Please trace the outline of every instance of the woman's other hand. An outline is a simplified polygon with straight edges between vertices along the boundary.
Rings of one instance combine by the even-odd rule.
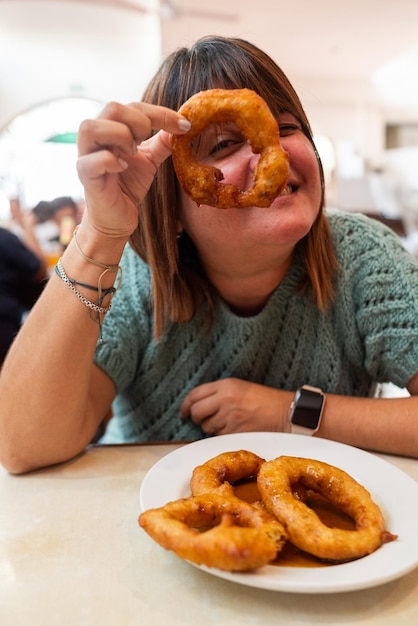
[[[199,425],[205,433],[212,435],[257,431],[268,431],[281,432],[286,430],[289,408],[294,395],[292,392],[285,392],[262,385],[233,378],[227,378],[197,386],[186,396],[181,406],[181,415],[183,419],[191,418],[193,422]]]

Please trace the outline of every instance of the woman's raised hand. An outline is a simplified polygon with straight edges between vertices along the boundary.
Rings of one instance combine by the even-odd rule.
[[[144,197],[151,185],[158,167],[170,154],[169,133],[181,134],[190,129],[190,123],[176,112],[167,108],[145,103],[134,103],[126,106],[114,102],[108,104],[96,119],[82,121],[78,135],[78,144],[79,158],[77,164],[78,175],[85,189],[86,210],[90,224],[98,231],[114,237],[129,237],[138,224],[137,205]],[[152,130],[159,132],[150,137]]]

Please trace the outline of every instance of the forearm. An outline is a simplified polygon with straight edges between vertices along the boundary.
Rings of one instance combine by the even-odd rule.
[[[78,247],[74,238],[66,250],[59,271],[61,278],[54,274],[36,305],[32,310],[9,354],[0,377],[0,461],[11,471],[22,471],[68,459],[80,452],[93,436],[115,393],[114,385],[107,376],[92,364],[100,327],[93,318],[105,313],[111,294],[106,292],[104,300],[100,301],[101,292],[110,288],[119,276],[108,266],[117,266],[127,241],[138,226],[138,206],[147,193],[159,166],[170,154],[169,133],[182,133],[190,130],[190,122],[171,109],[143,103],[135,103],[127,107],[114,102],[106,106],[96,120],[85,120],[79,127],[77,171],[85,191],[86,209],[77,235]],[[89,308],[88,303],[96,300],[100,309]],[[162,130],[149,138],[151,129]],[[94,285],[101,288],[94,295]]]
[[[41,466],[68,459],[80,452],[91,439],[102,416],[100,398],[95,398],[91,383],[94,353],[99,333],[99,327],[95,313],[79,300],[64,282],[54,273],[40,298],[25,323],[9,354],[0,377],[0,448],[2,462],[13,471],[21,471],[25,464]],[[96,285],[103,270],[83,258],[72,241],[62,260],[67,276],[92,286]],[[79,240],[85,254],[107,264],[118,264],[125,241],[101,241],[87,237],[85,232],[80,231]],[[116,277],[116,273],[107,273],[103,278],[103,288],[109,288]],[[98,295],[77,286],[87,299],[94,300]],[[104,407],[107,394],[102,400]]]
[[[361,398],[327,394],[321,424],[316,436],[337,441],[365,449],[407,456],[418,457],[418,374],[411,382],[409,386],[411,397],[398,398]],[[266,386],[232,378],[228,378],[196,386],[184,399],[181,408],[182,419],[191,419],[201,427],[208,435],[221,435],[235,432],[268,431],[290,432],[290,409],[296,392],[285,391]]]
[[[352,397],[330,394],[326,394],[324,408],[320,426],[315,436],[336,441],[357,447],[374,451],[413,457],[418,457],[418,394],[410,397],[388,398],[374,398]],[[276,391],[279,408],[278,430],[285,432],[290,432],[290,407],[295,395],[288,392]],[[267,411],[271,412],[271,403]]]
[[[359,398],[331,395],[327,395],[321,425],[316,435],[365,449],[414,457],[418,457],[418,396],[395,398]]]

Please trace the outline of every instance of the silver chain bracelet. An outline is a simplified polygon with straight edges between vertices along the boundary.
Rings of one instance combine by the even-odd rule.
[[[111,307],[111,302],[108,307],[103,307],[99,306],[95,303],[87,299],[74,285],[70,280],[67,275],[63,267],[61,258],[58,260],[57,267],[58,271],[57,273],[62,280],[70,289],[75,296],[86,306],[92,310],[96,312],[101,314],[105,314],[109,311]]]

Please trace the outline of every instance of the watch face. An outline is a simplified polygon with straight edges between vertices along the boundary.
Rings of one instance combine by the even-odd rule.
[[[314,430],[318,427],[322,407],[324,400],[323,394],[310,391],[306,389],[299,389],[295,398],[295,404],[291,420],[293,424],[306,428]]]

